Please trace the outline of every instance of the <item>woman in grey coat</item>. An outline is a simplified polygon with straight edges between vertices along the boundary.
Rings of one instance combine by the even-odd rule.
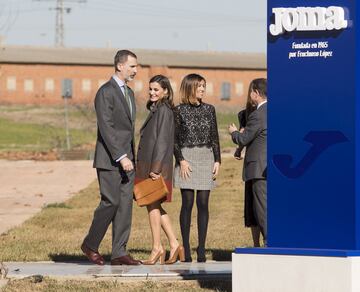
[[[149,83],[149,99],[147,103],[147,109],[150,111],[148,116],[140,130],[140,140],[138,148],[135,184],[150,177],[154,180],[159,179],[161,175],[164,179],[169,191],[168,196],[163,200],[159,201],[147,206],[153,242],[152,252],[149,259],[142,264],[154,265],[159,259],[162,265],[165,259],[165,250],[162,246],[160,236],[162,227],[170,243],[170,258],[164,263],[169,264],[175,263],[179,256],[182,261],[184,258],[184,252],[183,248],[179,243],[173,230],[169,216],[160,204],[165,201],[170,203],[172,192],[173,160],[174,138],[173,91],[167,77],[160,75],[153,76]]]

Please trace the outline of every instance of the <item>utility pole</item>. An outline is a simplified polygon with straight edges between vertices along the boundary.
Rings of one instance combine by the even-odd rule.
[[[58,47],[64,47],[64,23],[63,16],[64,8],[64,4],[63,0],[56,0],[56,9],[55,7],[56,13],[56,27],[55,42],[55,46]],[[72,12],[71,11],[69,7],[68,13]]]
[[[65,123],[66,139],[67,150],[71,150],[70,139],[69,127],[68,114],[68,99],[72,98],[73,94],[72,80],[70,79],[63,79],[62,82],[62,96],[64,100]]]
[[[52,2],[56,1],[56,3],[55,7],[50,7],[49,10],[55,10],[56,12],[55,36],[55,46],[58,47],[64,47],[64,38],[65,34],[64,29],[64,12],[68,14],[71,13],[71,7],[64,7],[64,3],[66,2],[71,3],[85,3],[88,1],[86,0],[34,0],[32,1],[43,2],[47,2],[51,1]]]

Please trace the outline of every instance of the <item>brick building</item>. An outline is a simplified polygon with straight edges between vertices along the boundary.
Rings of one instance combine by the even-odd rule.
[[[113,66],[113,58],[117,49],[57,48],[8,46],[0,47],[0,104],[62,104],[62,85],[65,79],[72,85],[72,95],[71,102],[80,104],[92,102],[98,88],[111,77],[114,71]],[[148,96],[148,81],[154,74],[163,74],[170,78],[175,94],[175,101],[178,102],[177,94],[182,78],[189,73],[197,73],[203,75],[207,81],[207,101],[221,107],[243,106],[246,100],[248,84],[252,79],[266,76],[266,58],[264,54],[221,53],[217,52],[196,52],[149,50],[133,50],[138,56],[139,65],[137,77],[130,85],[135,92],[138,104],[143,104]]]

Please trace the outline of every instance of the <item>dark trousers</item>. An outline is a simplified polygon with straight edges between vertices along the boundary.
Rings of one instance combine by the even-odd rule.
[[[267,180],[263,179],[254,179],[252,180],[251,181],[251,186],[253,194],[253,202],[254,214],[257,222],[259,226],[265,242],[266,242],[267,238]]]
[[[93,220],[87,236],[85,237],[84,242],[90,249],[97,251],[102,240],[111,222],[112,224],[112,259],[126,255],[126,247],[130,234],[132,216],[133,190],[135,173],[134,171],[127,173],[120,169],[116,170],[111,170],[97,169],[97,173],[100,190],[101,200],[96,210],[95,209]]]
[[[255,227],[259,225],[255,216],[253,193],[252,184],[252,180],[250,180],[245,182],[244,197],[244,222],[246,227]]]

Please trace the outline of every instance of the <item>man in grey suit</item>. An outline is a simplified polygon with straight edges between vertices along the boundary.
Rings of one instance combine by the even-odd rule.
[[[236,126],[233,124],[229,126],[229,133],[231,134],[233,142],[241,146],[246,146],[246,152],[244,161],[243,180],[251,183],[254,210],[254,214],[263,236],[265,245],[266,245],[267,233],[267,173],[266,175],[267,167],[267,80],[262,78],[251,81],[250,87],[250,98],[252,103],[258,107],[250,114],[247,121],[246,127],[238,131]]]
[[[98,251],[99,246],[111,222],[112,224],[112,246],[111,265],[137,265],[141,262],[133,259],[126,251],[126,245],[129,238],[132,218],[133,188],[135,175],[134,170],[134,130],[136,109],[133,91],[127,86],[127,82],[133,80],[137,72],[137,56],[129,50],[119,50],[114,59],[115,73],[110,80],[99,89],[95,98],[95,106],[98,128],[94,164],[97,171],[101,197],[100,203],[95,211],[92,223],[88,233],[83,242],[81,249],[91,262],[100,265],[104,265],[105,261]]]

